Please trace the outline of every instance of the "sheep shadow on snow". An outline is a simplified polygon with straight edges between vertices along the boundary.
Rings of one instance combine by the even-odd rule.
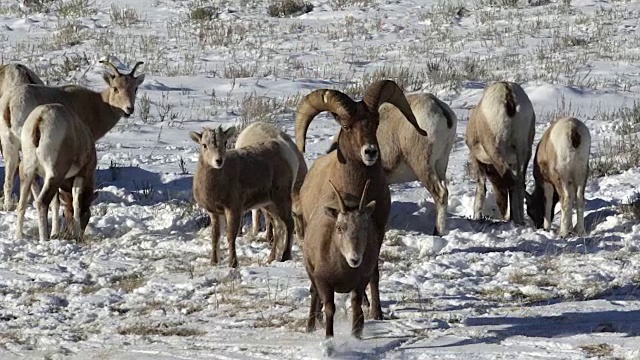
[[[460,340],[449,344],[430,346],[422,346],[418,344],[414,347],[409,346],[405,349],[436,348],[443,348],[485,343],[499,343],[507,338],[520,336],[526,337],[551,338],[585,334],[601,333],[605,332],[612,333],[623,333],[625,337],[634,337],[640,335],[640,310],[621,311],[611,310],[606,311],[584,312],[565,312],[560,315],[528,317],[474,317],[466,319],[465,325],[470,328],[487,327],[490,335],[478,338]]]

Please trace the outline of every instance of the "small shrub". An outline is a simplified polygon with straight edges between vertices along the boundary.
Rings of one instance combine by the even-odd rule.
[[[627,201],[619,206],[619,212],[628,218],[636,220],[640,220],[640,193],[636,193],[627,200]]]
[[[597,155],[591,157],[590,164],[590,177],[594,178],[611,175],[619,174],[627,170],[640,166],[640,145],[638,136],[632,135],[625,135],[613,140],[609,138],[604,139],[598,148]]]
[[[201,336],[206,334],[206,332],[198,329],[181,327],[163,323],[152,325],[141,324],[119,329],[118,332],[121,335],[139,335],[148,336],[152,335],[167,336],[180,336],[184,337],[193,336]]]
[[[305,2],[302,0],[273,0],[271,4],[267,8],[268,15],[272,17],[288,17],[295,16],[311,12],[314,7],[311,3]]]
[[[112,4],[110,11],[110,18],[112,22],[117,25],[123,27],[128,27],[141,21],[140,17],[138,13],[135,9],[129,7],[121,8],[115,4]]]
[[[209,21],[218,18],[218,9],[213,7],[199,7],[194,9],[190,12],[189,16],[192,21]]]

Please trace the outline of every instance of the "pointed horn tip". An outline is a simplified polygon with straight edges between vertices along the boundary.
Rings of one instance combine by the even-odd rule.
[[[360,203],[359,210],[363,210],[367,192],[368,188],[370,184],[371,179],[368,179],[365,183],[361,197]]]

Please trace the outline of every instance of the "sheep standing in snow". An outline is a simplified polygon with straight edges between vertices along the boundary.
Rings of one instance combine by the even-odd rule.
[[[304,158],[289,135],[271,125],[264,122],[255,122],[248,126],[238,137],[235,144],[236,149],[254,145],[267,140],[276,140],[285,142],[297,158],[297,168],[295,171],[295,178],[292,191],[292,210],[294,219],[295,231],[299,243],[302,243],[304,235],[303,223],[299,201],[299,192],[307,173],[308,169]],[[260,209],[252,209],[252,222],[253,226],[252,231],[254,236],[259,232],[259,221]],[[267,237],[271,243],[273,239],[273,223],[271,217],[264,210],[267,227]]]
[[[31,84],[18,86],[3,95],[0,99],[0,140],[2,144],[2,151],[5,158],[4,201],[3,207],[6,211],[12,209],[11,194],[13,186],[13,180],[19,164],[20,136],[22,127],[30,113],[39,105],[51,103],[59,103],[68,107],[89,127],[94,142],[106,134],[123,117],[129,117],[134,111],[135,99],[138,87],[144,81],[145,75],[134,76],[135,71],[142,62],[137,62],[129,74],[123,74],[110,62],[100,61],[115,70],[115,75],[106,73],[103,80],[110,86],[101,92],[96,92],[81,86],[73,85],[67,85],[59,87],[51,87]]]
[[[404,120],[404,115],[397,108],[389,104],[383,104],[380,108],[380,124],[377,131],[377,136],[380,149],[382,164],[388,185],[419,180],[432,196],[436,205],[436,224],[433,235],[446,235],[448,231],[446,224],[446,219],[448,203],[448,190],[446,182],[446,172],[450,155],[455,139],[457,123],[457,117],[448,105],[429,93],[407,95],[407,99],[420,127],[427,132],[427,136],[420,135],[411,124]],[[328,152],[335,150],[338,144],[336,136]]]
[[[315,330],[316,318],[320,317],[321,304],[324,304],[326,319],[325,328],[326,336],[334,336],[333,326],[335,309],[334,294],[352,292],[352,334],[360,339],[363,330],[364,322],[362,303],[366,288],[377,266],[381,244],[377,238],[377,230],[372,215],[376,205],[376,201],[365,202],[370,181],[367,180],[358,203],[347,205],[340,194],[330,181],[328,181],[336,196],[338,207],[325,205],[321,213],[314,214],[314,218],[306,232],[303,249],[305,267],[311,281],[311,301],[307,327],[307,333]]]
[[[36,199],[39,235],[40,240],[49,239],[48,224],[48,207],[60,188],[72,194],[73,219],[72,224],[72,236],[77,239],[81,239],[90,217],[90,205],[94,198],[94,176],[97,162],[94,140],[90,130],[82,120],[71,110],[60,104],[44,104],[36,107],[27,118],[21,130],[21,140],[23,156],[21,167],[20,198],[17,210],[16,238],[22,238],[24,216],[31,189],[37,174],[44,178],[44,184]],[[53,220],[59,222],[58,215],[54,211]]]
[[[537,228],[544,227],[545,230],[550,231],[555,206],[560,199],[561,211],[560,236],[566,237],[572,229],[572,219],[574,200],[577,216],[577,222],[574,230],[579,235],[585,235],[584,215],[585,205],[584,192],[589,173],[589,160],[591,141],[591,135],[586,125],[578,119],[567,117],[557,120],[545,131],[536,149],[533,171],[535,186],[532,194],[527,194],[527,212]]]
[[[375,81],[367,87],[362,101],[355,101],[340,91],[325,89],[318,89],[305,96],[298,106],[295,126],[296,140],[299,150],[304,152],[308,127],[316,115],[324,111],[330,111],[341,126],[337,141],[337,150],[318,158],[310,169],[300,191],[300,197],[306,236],[313,221],[326,221],[318,220],[328,204],[334,204],[337,199],[336,193],[329,184],[329,180],[339,190],[341,195],[347,202],[358,199],[366,182],[370,181],[369,201],[376,200],[376,205],[372,215],[376,229],[375,240],[379,247],[383,240],[391,204],[389,187],[386,181],[381,163],[378,142],[376,133],[380,119],[379,108],[384,103],[389,103],[397,107],[404,114],[404,118],[423,136],[428,135],[419,126],[404,93],[395,82],[389,80]],[[379,299],[379,270],[377,264],[370,279],[371,303],[370,314],[373,319],[382,319],[382,312]]]
[[[224,213],[226,220],[227,239],[229,244],[229,266],[238,267],[235,243],[239,231],[242,214],[253,208],[263,208],[285,228],[285,243],[281,261],[290,260],[294,225],[291,210],[292,205],[291,194],[298,166],[298,158],[286,142],[279,139],[269,139],[249,146],[227,151],[227,140],[235,134],[235,126],[225,130],[219,127],[215,129],[204,128],[202,133],[190,132],[191,139],[200,145],[200,155],[193,182],[193,192],[196,202],[211,215],[212,243],[211,265],[217,264],[219,257],[219,239],[220,233],[219,216]],[[273,241],[269,261],[275,260],[278,241]],[[243,137],[243,132],[251,132],[253,128],[247,128],[238,136]]]
[[[471,112],[466,132],[466,143],[470,151],[470,160],[476,176],[476,192],[473,218],[477,220],[481,218],[482,207],[486,196],[486,177],[491,181],[498,205],[505,221],[511,220],[517,224],[524,224],[525,173],[531,157],[532,145],[535,133],[535,114],[528,96],[518,84],[510,82],[496,82],[486,87],[479,103]]]

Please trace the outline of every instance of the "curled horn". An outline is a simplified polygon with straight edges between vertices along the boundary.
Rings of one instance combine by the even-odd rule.
[[[325,111],[329,111],[341,118],[350,118],[356,114],[357,110],[356,104],[348,95],[336,90],[322,89],[318,89],[305,96],[298,107],[295,126],[295,135],[298,148],[301,152],[305,152],[306,133],[311,122],[318,113]]]
[[[129,74],[129,76],[134,76],[135,71],[137,70],[138,66],[144,64],[144,62],[140,61],[138,61],[134,66]]]
[[[371,83],[366,89],[363,100],[369,111],[373,111],[377,113],[379,108],[383,103],[387,102],[395,106],[402,112],[405,117],[414,127],[419,134],[423,136],[427,136],[427,132],[420,128],[408,102],[402,90],[394,81],[388,80],[382,80]]]
[[[370,183],[370,179],[368,179],[365,184],[363,190],[360,201],[359,207],[359,211],[363,211],[365,206],[366,198],[366,194]]]
[[[107,60],[99,60],[100,63],[112,68],[115,72],[116,74],[121,75],[121,74],[117,67],[109,61]]]
[[[345,213],[346,211],[346,207],[344,202],[338,191],[334,185],[329,179],[328,181],[336,195],[338,201],[340,212]]]

